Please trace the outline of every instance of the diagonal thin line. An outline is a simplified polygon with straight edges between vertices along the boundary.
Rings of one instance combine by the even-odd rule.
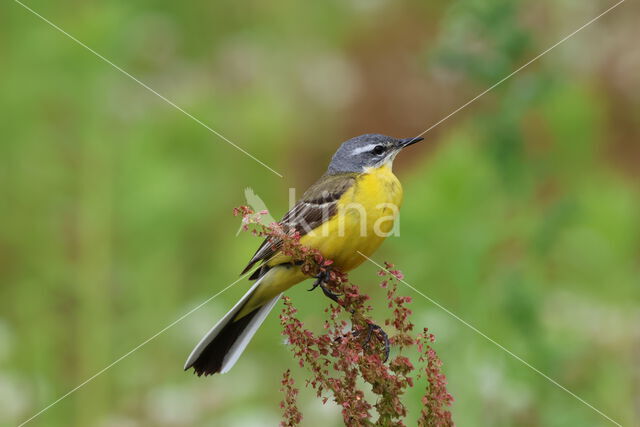
[[[503,78],[476,96],[432,125],[417,136],[418,137],[422,136],[436,127],[453,116],[501,84],[543,56],[561,44],[611,11],[623,3],[626,0],[621,0],[597,16],[592,19],[557,42]]]
[[[114,63],[64,30],[54,23],[41,15],[31,8],[23,3],[19,0],[13,0],[18,4],[75,42],[111,66],[163,100],[167,103],[193,120],[249,157],[283,179],[283,175],[279,173],[247,151],[239,146],[223,135],[196,117],[191,114],[175,103],[149,86]]]
[[[22,427],[54,406],[111,368],[165,332],[169,329],[174,326],[193,313],[201,308],[209,302],[217,297],[239,282],[251,273],[250,272],[243,275],[220,291],[207,299],[168,325],[164,328],[145,340],[141,343],[84,381],[54,401],[26,420],[21,423],[18,427]]]
[[[481,331],[422,292],[401,278],[398,278],[398,280],[430,302],[469,328],[526,366],[575,398],[617,426],[622,427],[620,423],[617,422],[607,415],[553,379],[499,343]],[[380,268],[391,274],[391,273],[388,269],[361,252],[356,251],[362,256],[375,265]]]

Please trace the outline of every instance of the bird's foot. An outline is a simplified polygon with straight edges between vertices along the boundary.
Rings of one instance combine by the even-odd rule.
[[[366,331],[367,336],[364,340],[362,346],[364,350],[368,349],[371,339],[373,335],[382,343],[384,344],[384,354],[385,356],[383,362],[384,363],[388,360],[390,352],[390,342],[387,334],[378,324],[368,323]]]
[[[366,336],[362,342],[362,346],[363,350],[369,350],[369,345],[371,340],[374,335],[384,346],[384,356],[383,363],[386,363],[389,358],[390,352],[390,341],[386,332],[378,325],[372,323],[368,323],[367,329],[352,331],[351,336],[355,338],[361,335],[362,332],[366,332]],[[348,337],[348,334],[346,334],[341,336],[334,339],[334,341],[339,341]]]
[[[340,304],[339,299],[338,300],[339,295],[329,290],[326,284],[330,281],[330,270],[326,269],[320,273],[316,277],[315,275],[316,280],[312,286],[308,291],[312,291],[319,287],[320,287],[324,294],[326,296],[331,299],[336,303]]]

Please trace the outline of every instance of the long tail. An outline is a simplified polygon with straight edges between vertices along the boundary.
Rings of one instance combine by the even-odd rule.
[[[235,318],[240,311],[257,289],[265,276],[256,281],[252,287],[224,317],[204,336],[191,353],[184,366],[185,371],[193,367],[197,376],[228,372],[236,362],[281,295],[279,294],[265,304],[240,318]]]

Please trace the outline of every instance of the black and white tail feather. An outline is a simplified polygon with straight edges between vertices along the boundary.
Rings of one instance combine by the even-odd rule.
[[[239,319],[234,320],[235,317],[249,300],[266,276],[262,276],[226,315],[204,336],[191,353],[185,364],[184,369],[187,370],[193,367],[195,372],[198,376],[219,373],[226,373],[233,367],[252,338],[264,321],[268,314],[273,308],[282,294],[278,295],[265,304]]]

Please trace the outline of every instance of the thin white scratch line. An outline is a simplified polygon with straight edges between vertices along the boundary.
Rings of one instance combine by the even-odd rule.
[[[402,279],[398,279],[398,280],[430,302],[486,339],[514,358],[575,398],[617,426],[622,427],[620,424],[592,405],[538,369],[509,350],[463,319],[417,289],[413,286]],[[388,269],[378,263],[366,255],[359,251],[357,252],[378,267],[390,273]]]
[[[13,0],[18,4],[60,32],[116,69],[134,81],[163,100],[167,103],[187,116],[249,157],[283,179],[283,175],[279,173],[257,158],[202,121],[185,110],[181,107],[129,73],[122,68],[111,61],[67,32],[51,21],[44,17],[28,6],[18,0]]]
[[[21,423],[18,427],[22,427],[54,406],[108,370],[112,367],[138,350],[142,347],[162,334],[205,305],[212,300],[220,295],[239,282],[252,272],[249,272],[239,278],[214,295],[210,297],[180,317],[176,320],[129,351],[75,387],[51,403],[29,418]]]
[[[422,136],[445,121],[483,96],[534,62],[564,42],[605,15],[624,2],[626,0],[621,0],[609,8],[577,29],[536,56],[523,65],[482,92],[475,97],[464,104],[419,134],[417,137]]]

